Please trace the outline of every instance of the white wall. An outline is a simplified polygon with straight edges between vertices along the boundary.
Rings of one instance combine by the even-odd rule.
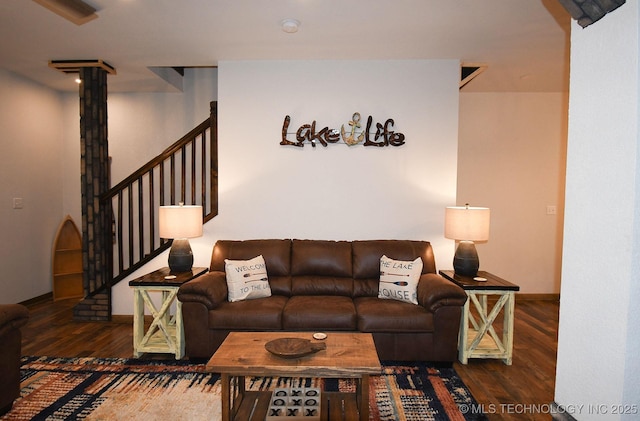
[[[208,266],[211,248],[217,238],[298,237],[341,239],[366,238],[426,238],[434,242],[438,269],[450,268],[454,244],[442,236],[443,207],[455,203],[456,176],[447,171],[458,165],[457,181],[458,203],[484,204],[493,208],[492,235],[488,243],[478,245],[483,268],[520,284],[523,292],[557,293],[558,284],[559,240],[551,234],[562,218],[544,215],[544,206],[555,203],[562,211],[560,188],[562,117],[566,111],[561,94],[474,93],[460,95],[459,144],[456,148],[457,94],[454,61],[344,62],[227,62],[225,82],[221,86],[226,99],[220,103],[221,123],[221,153],[225,153],[220,166],[221,215],[206,226],[206,236],[191,241],[198,265]],[[109,93],[109,146],[112,159],[112,183],[116,183],[207,117],[209,101],[218,99],[217,69],[191,69],[185,74],[184,93]],[[401,148],[349,148],[343,144],[301,149],[279,145],[282,120],[288,113],[292,118],[290,132],[315,119],[320,127],[346,125],[354,111],[362,112],[363,124],[370,113],[380,123],[390,116],[396,120],[396,129],[407,135],[407,144]],[[37,88],[60,102],[51,109],[63,143],[55,153],[61,154],[62,206],[53,219],[57,221],[68,214],[81,223],[79,116],[77,94],[56,94],[45,88]],[[114,314],[131,314],[130,290],[126,279],[114,289]],[[47,254],[43,270],[47,288],[38,293],[25,290],[24,300],[50,291],[50,247],[55,230],[42,248]],[[530,245],[528,252],[513,256],[509,233],[515,232]],[[243,183],[253,188],[257,206],[247,206],[238,187]],[[134,277],[166,264],[166,256],[162,256],[136,273]],[[485,169],[480,173],[472,166],[480,158]],[[546,170],[536,177],[529,177],[532,170],[542,167]],[[526,203],[529,214],[512,207]],[[440,71],[448,78],[445,84],[439,82]],[[510,195],[502,195],[505,184]],[[455,161],[458,148],[460,165]]]
[[[306,61],[302,62],[272,61],[222,62],[219,66],[219,186],[220,215],[205,226],[205,236],[191,240],[196,265],[208,266],[212,246],[217,239],[281,238],[342,239],[369,239],[378,238],[423,239],[432,241],[438,267],[448,268],[453,255],[453,242],[443,238],[444,207],[455,202],[458,123],[458,90],[459,62],[452,60],[429,61]],[[286,115],[291,115],[290,131],[294,132],[303,124],[316,120],[319,129],[325,126],[338,129],[349,121],[355,111],[362,113],[362,123],[372,114],[375,123],[391,118],[395,120],[394,129],[406,135],[406,145],[399,147],[349,147],[342,143],[313,148],[308,144],[302,148],[280,145],[283,120]],[[114,288],[113,314],[132,314],[132,295],[126,279]],[[166,265],[166,253],[143,270]]]
[[[81,153],[80,130],[79,97],[79,93],[59,93],[61,103],[63,132],[62,139],[62,168],[63,198],[63,213],[72,217],[81,232],[82,230],[81,195]]]
[[[108,98],[109,114],[109,150],[112,157],[112,185],[116,184],[162,151],[209,117],[210,108],[209,103],[217,98],[217,68],[200,68],[198,69],[185,69],[183,92],[179,93],[111,93]]]
[[[568,100],[566,93],[533,93],[496,92],[492,93],[460,93],[460,132],[458,154],[458,178],[457,197],[458,205],[486,206],[491,208],[491,228],[489,242],[476,244],[482,268],[519,285],[521,294],[558,294],[560,289],[560,276],[561,266]],[[556,206],[556,215],[547,215],[547,205]]]
[[[109,153],[112,158],[111,169],[111,185],[115,185],[183,136],[209,116],[209,103],[217,98],[217,68],[200,68],[196,69],[185,69],[182,93],[108,93],[108,131]],[[72,215],[79,225],[81,221],[80,150],[79,105],[78,94],[64,94],[65,139],[64,144],[65,157],[64,182],[64,204],[66,212]]]
[[[638,123],[639,117],[639,10],[637,2],[628,2],[585,30],[573,22],[571,42],[571,75],[564,245],[555,401],[564,407],[584,405],[583,410],[572,414],[579,420],[602,419],[637,419],[640,408],[640,308],[637,301],[640,295],[640,140]],[[613,412],[627,404],[632,413],[622,416]],[[597,415],[597,410],[606,411],[606,415]]]
[[[0,69],[0,140],[2,147],[0,158],[0,230],[2,237],[0,244],[0,267],[2,271],[0,278],[0,303],[12,303],[24,301],[51,291],[51,249],[58,226],[63,218],[62,189],[62,175],[63,170],[62,149],[63,124],[59,95],[48,89],[20,77],[10,72]],[[23,209],[13,209],[13,198],[23,198]]]
[[[112,158],[111,169],[111,185],[115,185],[209,117],[210,109],[210,102],[217,99],[217,68],[200,68],[196,69],[185,69],[182,93],[108,93],[108,129],[109,153]],[[62,94],[63,113],[65,132],[63,145],[64,157],[63,172],[64,194],[64,211],[73,217],[80,229],[81,218],[79,103],[78,94]],[[113,314],[132,314],[132,294],[127,280],[166,265],[166,255],[148,264],[126,280],[120,282],[112,291],[113,301]],[[205,257],[204,266],[208,266],[208,261]],[[199,254],[210,253],[210,249]],[[127,310],[120,310],[123,305]]]
[[[329,239],[399,238],[433,240],[436,246],[442,245],[443,207],[455,197],[458,101],[457,83],[458,61],[414,61],[360,62],[308,61],[304,62],[222,62],[219,69],[220,117],[220,218],[212,226],[217,236],[229,238],[282,237]],[[319,127],[338,128],[349,121],[355,111],[361,112],[363,124],[369,114],[380,124],[388,118],[395,118],[395,129],[406,136],[406,144],[400,147],[349,147],[342,143],[313,149],[309,144],[303,148],[279,145],[284,115],[291,115],[291,133],[301,125],[316,120]]]
[[[0,227],[8,240],[0,243],[0,261],[3,275],[0,279],[0,303],[19,302],[52,292],[51,267],[52,246],[58,226],[65,215],[69,214],[81,229],[79,98],[77,93],[58,93],[0,68],[0,137],[4,151],[0,155]],[[116,183],[208,117],[209,113],[209,102],[217,98],[217,69],[186,69],[182,93],[166,94],[136,94],[108,93],[109,143],[110,153],[114,158],[112,168],[112,183]],[[12,209],[12,200],[15,196],[23,199],[24,207],[20,210]]]

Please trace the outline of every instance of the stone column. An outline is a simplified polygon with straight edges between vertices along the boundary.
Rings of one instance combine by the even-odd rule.
[[[110,305],[111,261],[110,238],[111,209],[100,204],[100,196],[109,190],[109,160],[107,134],[107,73],[104,69],[96,67],[83,67],[79,69],[81,82],[80,87],[81,183],[82,225],[83,283],[85,298],[74,310],[74,318],[84,320],[109,320],[111,313]],[[100,291],[99,295],[95,296],[95,291]]]

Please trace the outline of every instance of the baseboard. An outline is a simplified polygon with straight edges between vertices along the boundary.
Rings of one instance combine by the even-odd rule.
[[[555,402],[555,401],[551,403],[551,410],[552,420],[557,421],[578,421],[565,410],[565,408]]]
[[[27,300],[26,300],[19,303],[27,307],[45,302],[50,301],[53,299],[53,292],[50,292]]]
[[[123,324],[128,324],[132,325],[133,323],[133,315],[112,315],[110,320],[114,323]],[[153,316],[149,315],[145,315],[145,323],[151,323],[153,320]]]
[[[133,322],[133,316],[131,315],[112,315],[111,318],[111,322],[121,324],[132,324]]]
[[[515,293],[516,301],[560,301],[560,294],[537,294],[519,293]]]

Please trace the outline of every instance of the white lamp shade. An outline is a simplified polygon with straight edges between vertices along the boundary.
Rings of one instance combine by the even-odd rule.
[[[447,207],[445,211],[445,237],[451,239],[465,241],[486,241],[489,239],[490,217],[490,209],[483,207]]]
[[[159,206],[159,237],[169,239],[179,239],[199,237],[202,236],[202,223],[203,219],[202,212],[202,206]]]

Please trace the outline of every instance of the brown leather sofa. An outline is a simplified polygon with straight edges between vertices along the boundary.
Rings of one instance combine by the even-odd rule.
[[[353,241],[273,240],[219,241],[214,245],[209,272],[180,286],[178,294],[182,307],[187,356],[192,359],[207,358],[212,355],[231,331],[359,331],[372,333],[380,360],[413,361],[454,361],[457,356],[457,343],[461,311],[467,297],[461,288],[437,274],[431,244],[425,241],[391,240]],[[225,259],[247,260],[263,254],[272,295],[267,297],[229,303],[225,271]],[[389,299],[379,299],[380,259],[383,255],[396,260],[411,260],[422,257],[423,267],[417,290],[418,305]]]
[[[4,414],[10,410],[14,401],[20,394],[20,370],[21,348],[21,333],[20,328],[27,323],[29,316],[28,308],[18,304],[0,304],[0,415]]]

